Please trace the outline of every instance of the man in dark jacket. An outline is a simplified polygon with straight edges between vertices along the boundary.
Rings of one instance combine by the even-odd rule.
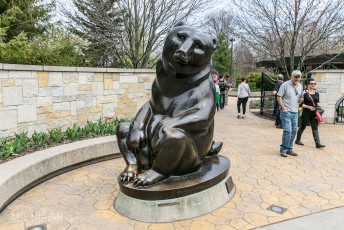
[[[275,102],[274,107],[273,114],[276,118],[275,123],[276,128],[282,129],[282,125],[281,123],[280,116],[279,105],[277,101],[277,94],[279,89],[283,82],[284,78],[285,77],[281,74],[279,74],[278,77],[278,81],[275,85],[275,87],[273,91],[272,92],[275,96]]]
[[[228,82],[225,79],[221,74],[219,77],[219,79],[220,79],[218,84],[220,89],[220,109],[224,109],[226,99],[227,91],[229,88]]]

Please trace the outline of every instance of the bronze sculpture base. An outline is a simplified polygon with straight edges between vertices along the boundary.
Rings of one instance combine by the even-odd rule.
[[[153,186],[147,188],[135,187],[131,184],[120,184],[121,191],[114,203],[116,210],[123,215],[129,218],[146,222],[167,222],[192,218],[211,212],[224,205],[231,199],[235,192],[235,188],[231,178],[228,174],[230,163],[229,159],[223,156],[213,156],[206,158],[202,167],[197,172],[177,177],[178,176],[171,177]]]

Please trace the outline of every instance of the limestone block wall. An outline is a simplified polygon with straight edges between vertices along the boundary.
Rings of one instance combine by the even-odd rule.
[[[317,90],[320,95],[320,102],[322,106],[325,111],[323,115],[326,122],[333,123],[335,116],[335,106],[338,100],[340,100],[344,95],[344,70],[336,69],[338,70],[317,70],[312,72],[312,76],[317,82]]]
[[[123,117],[122,118],[134,117],[139,108],[150,99],[151,93],[151,85],[155,77],[155,70],[149,69],[124,69],[102,68],[68,67],[40,66],[4,64],[0,63],[0,137],[7,137],[23,131],[30,135],[35,131],[46,131],[55,128],[60,127],[64,129],[71,126],[75,123],[79,125],[84,125],[88,120],[95,121],[101,118]]]

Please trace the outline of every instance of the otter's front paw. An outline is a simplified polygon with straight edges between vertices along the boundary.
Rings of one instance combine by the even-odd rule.
[[[137,177],[139,170],[138,166],[135,164],[131,164],[133,165],[128,165],[125,169],[121,174],[121,183],[124,184],[131,182],[131,181]]]
[[[134,180],[134,186],[147,186],[155,184],[165,179],[167,177],[159,173],[152,169],[149,169],[149,170],[137,176]]]
[[[138,129],[132,129],[129,134],[126,141],[128,148],[131,152],[136,153],[140,152],[143,147],[145,147],[146,143],[145,136],[143,131]]]

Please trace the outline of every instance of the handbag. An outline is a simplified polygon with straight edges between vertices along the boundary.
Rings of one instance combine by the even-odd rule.
[[[320,113],[320,112],[317,111],[315,112],[316,118],[318,121],[319,122],[323,122],[324,120]]]
[[[323,122],[324,120],[322,116],[319,111],[315,111],[315,115],[317,120],[319,121],[317,122]],[[307,92],[309,96],[312,101],[314,109],[315,108],[316,108],[314,101],[312,97],[309,92]]]

